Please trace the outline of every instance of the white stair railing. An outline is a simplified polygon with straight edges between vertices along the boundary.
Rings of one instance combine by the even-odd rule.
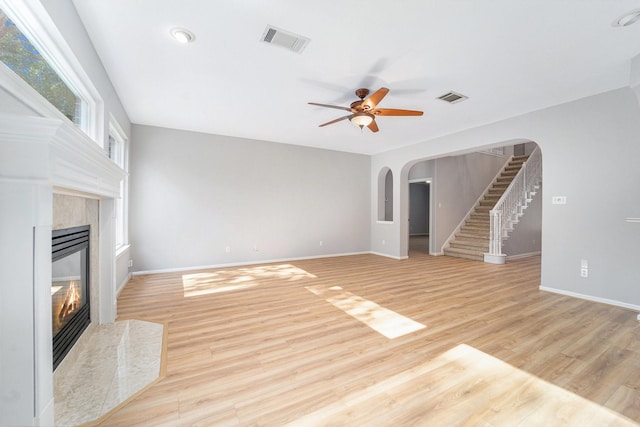
[[[542,171],[541,153],[539,147],[536,147],[496,204],[490,212],[490,232],[489,255],[494,256],[503,256],[502,251],[502,243],[524,212],[541,183]]]

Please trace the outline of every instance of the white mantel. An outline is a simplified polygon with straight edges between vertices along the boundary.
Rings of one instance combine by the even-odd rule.
[[[119,197],[120,182],[126,173],[108,158],[105,151],[69,121],[54,113],[43,116],[42,100],[24,94],[30,90],[20,86],[17,94],[14,88],[16,81],[7,82],[5,74],[0,72],[0,102],[5,100],[8,92],[11,102],[18,100],[25,105],[25,110],[12,113],[0,113],[0,368],[0,425],[53,425],[53,392],[51,302],[51,253],[52,203],[54,191],[100,199],[98,323],[114,322],[116,312],[114,199]]]

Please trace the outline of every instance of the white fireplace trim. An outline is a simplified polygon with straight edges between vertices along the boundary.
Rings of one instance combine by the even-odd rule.
[[[53,425],[53,383],[51,337],[51,240],[53,191],[75,193],[100,200],[99,257],[99,283],[98,322],[106,323],[115,321],[115,291],[114,198],[119,197],[120,182],[127,173],[108,158],[106,152],[71,122],[53,113],[48,117],[39,116],[46,110],[38,107],[43,101],[38,93],[20,86],[27,84],[7,77],[7,71],[0,68],[0,87],[4,100],[24,105],[23,114],[0,112],[0,197],[3,208],[0,212],[0,222],[4,224],[0,250],[9,255],[0,271],[0,282],[21,285],[3,288],[0,315],[0,323],[12,326],[12,335],[0,345],[0,351],[3,362],[0,368],[0,395],[16,397],[11,401],[0,400],[0,425]],[[18,247],[11,246],[13,241],[21,241]],[[20,315],[15,314],[19,307]],[[17,321],[21,326],[15,327]]]

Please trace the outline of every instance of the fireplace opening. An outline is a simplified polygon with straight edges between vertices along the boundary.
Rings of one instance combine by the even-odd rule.
[[[52,231],[52,284],[51,288],[52,302],[53,356],[53,369],[55,370],[89,324],[90,320],[89,301],[90,225]]]

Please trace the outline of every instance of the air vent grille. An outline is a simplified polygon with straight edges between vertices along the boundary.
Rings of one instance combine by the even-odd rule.
[[[310,39],[278,28],[273,26],[268,25],[263,34],[261,40],[266,43],[282,47],[297,53],[301,53],[306,47],[310,41]]]
[[[462,101],[468,99],[468,97],[459,93],[452,91],[438,97],[438,99],[442,100],[449,103],[457,103]]]

